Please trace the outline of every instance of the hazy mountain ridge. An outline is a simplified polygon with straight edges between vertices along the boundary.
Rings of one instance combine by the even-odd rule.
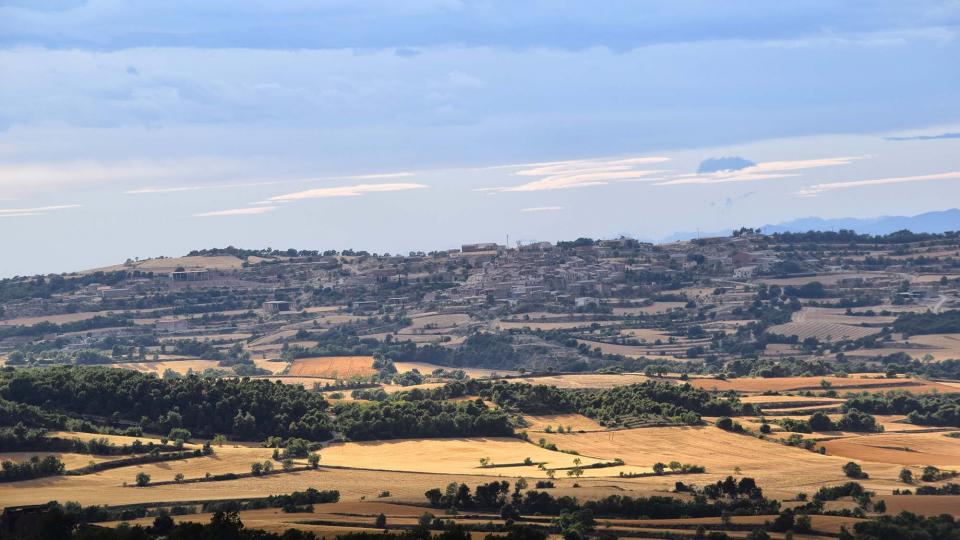
[[[934,233],[956,230],[960,230],[960,209],[953,208],[941,211],[928,212],[912,216],[882,216],[874,218],[836,218],[828,219],[817,217],[800,218],[774,225],[764,225],[760,229],[767,234],[790,232],[804,232],[812,230],[824,231],[853,230],[862,234],[882,235],[905,229],[915,232]],[[731,233],[730,229],[720,231],[702,232],[678,232],[661,239],[663,243],[690,239],[698,237],[725,236]]]

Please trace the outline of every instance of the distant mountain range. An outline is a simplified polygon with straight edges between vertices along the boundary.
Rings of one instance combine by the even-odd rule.
[[[936,233],[960,230],[960,209],[948,209],[948,210],[929,212],[911,216],[883,216],[875,218],[843,218],[827,219],[816,217],[801,218],[775,225],[765,225],[760,229],[767,234],[789,232],[824,231],[853,230],[862,234],[880,235],[906,229],[916,232]],[[660,242],[670,242],[695,238],[699,235],[689,232],[679,232],[664,238]],[[698,233],[701,237],[724,236],[731,234],[731,230]]]

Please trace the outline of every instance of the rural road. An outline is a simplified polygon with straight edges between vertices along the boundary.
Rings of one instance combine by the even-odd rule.
[[[941,294],[938,299],[936,303],[933,305],[931,309],[934,314],[938,314],[941,310],[943,305],[948,299],[945,295]]]

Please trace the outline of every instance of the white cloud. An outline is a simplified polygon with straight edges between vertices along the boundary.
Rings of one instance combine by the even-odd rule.
[[[535,207],[525,208],[521,209],[521,212],[544,212],[557,211],[561,211],[565,209],[565,207],[559,206],[545,206],[543,207]]]
[[[240,173],[248,166],[235,160],[207,159],[198,158],[174,161],[133,160],[111,161],[83,160],[75,161],[51,162],[7,163],[0,165],[0,188],[9,187],[13,188],[32,187],[40,188],[54,186],[83,186],[102,183],[142,181],[171,181],[208,176]]]
[[[83,205],[73,204],[68,205],[60,205],[26,208],[0,209],[0,218],[9,217],[17,217],[40,216],[44,215],[50,212],[81,207]]]
[[[862,180],[824,183],[816,184],[798,191],[794,194],[802,196],[814,196],[826,192],[835,190],[905,183],[960,179],[960,171],[953,171],[934,174]]]
[[[400,191],[428,188],[425,184],[409,183],[385,183],[383,184],[364,184],[313,189],[272,197],[268,200],[276,202],[283,202],[310,199],[340,197],[351,197],[360,196],[369,193]]]
[[[255,207],[241,208],[209,212],[194,214],[194,217],[214,217],[233,216],[256,215],[260,215],[275,210],[276,206],[257,206]]]
[[[281,183],[278,181],[266,181],[264,182],[238,183],[232,184],[201,185],[168,187],[169,188],[152,187],[142,188],[125,191],[124,194],[160,194],[171,193],[188,192],[204,190],[227,189],[262,186],[275,185]]]
[[[650,180],[649,176],[666,172],[662,170],[644,169],[638,167],[670,161],[668,157],[644,157],[638,158],[595,160],[578,160],[538,163],[507,166],[507,168],[521,168],[513,175],[528,177],[543,177],[540,179],[515,186],[494,188],[480,188],[475,191],[526,192],[600,186],[615,182]]]
[[[357,175],[336,177],[332,179],[364,180],[375,179],[384,179],[406,177],[414,176],[414,173],[410,172],[398,172],[396,173],[379,173],[375,174]]]
[[[779,161],[764,162],[748,167],[734,171],[720,171],[703,174],[687,174],[679,175],[670,180],[654,183],[659,186],[674,185],[709,184],[756,181],[800,176],[795,171],[834,166],[846,165],[863,157],[832,157],[803,160]]]

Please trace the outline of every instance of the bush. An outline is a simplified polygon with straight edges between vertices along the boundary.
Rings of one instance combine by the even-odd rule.
[[[151,480],[150,475],[144,472],[139,472],[135,478],[135,482],[137,486],[142,487],[148,486]]]
[[[864,479],[869,478],[869,475],[863,471],[860,465],[854,462],[849,462],[843,466],[842,469],[846,476],[856,479]]]

